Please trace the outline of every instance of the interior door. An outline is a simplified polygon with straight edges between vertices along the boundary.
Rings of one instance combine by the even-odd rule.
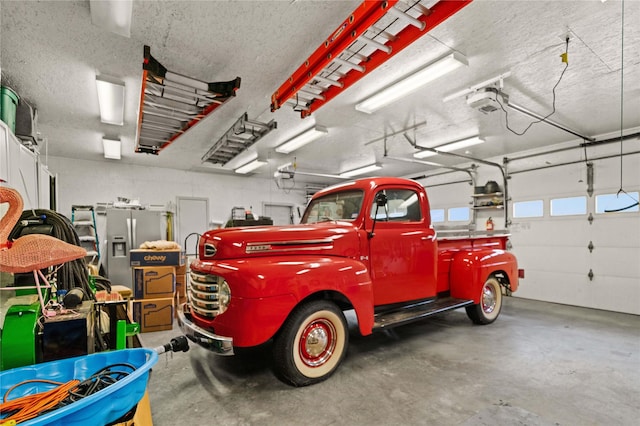
[[[293,210],[293,206],[289,205],[279,204],[264,203],[263,206],[264,216],[268,217],[272,219],[274,225],[288,225],[294,223]]]
[[[376,306],[427,298],[435,296],[436,290],[436,254],[435,231],[429,227],[421,208],[422,204],[417,193],[410,189],[396,188],[384,188],[379,191],[387,196],[387,206],[376,209],[375,201],[370,208],[369,219],[372,223],[374,216],[376,221],[373,237],[369,239],[369,261],[373,282],[374,302]]]

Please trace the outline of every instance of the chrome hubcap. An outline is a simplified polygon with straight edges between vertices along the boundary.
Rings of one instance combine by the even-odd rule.
[[[482,308],[485,313],[489,314],[493,312],[495,308],[496,304],[496,298],[495,289],[489,285],[485,285],[483,289],[482,302]]]
[[[316,320],[308,325],[303,332],[300,341],[300,355],[303,362],[308,366],[315,367],[324,364],[332,355],[336,345],[335,338],[335,329],[329,321],[323,320]]]

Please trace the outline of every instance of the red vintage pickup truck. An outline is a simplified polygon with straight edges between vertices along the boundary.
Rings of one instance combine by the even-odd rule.
[[[358,329],[363,336],[445,311],[464,307],[470,319],[477,324],[489,324],[497,318],[501,309],[503,295],[517,290],[519,274],[515,257],[506,250],[508,235],[439,239],[430,220],[430,209],[426,191],[419,183],[408,179],[383,177],[362,179],[330,187],[315,194],[309,203],[299,225],[231,228],[208,231],[198,241],[198,258],[190,266],[188,301],[178,309],[178,323],[183,333],[200,346],[222,355],[232,355],[235,348],[257,346],[273,339],[274,369],[277,376],[287,383],[297,386],[309,385],[327,379],[337,368],[347,352],[349,333],[344,311],[354,310]]]

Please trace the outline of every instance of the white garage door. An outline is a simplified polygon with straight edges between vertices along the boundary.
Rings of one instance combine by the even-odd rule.
[[[585,164],[578,164],[512,175],[510,190],[514,196],[512,205],[517,209],[519,202],[542,200],[543,212],[542,217],[513,218],[512,241],[520,266],[525,269],[526,275],[516,296],[567,304],[629,313],[640,314],[640,214],[636,208],[624,212],[606,213],[599,209],[596,202],[605,200],[607,194],[617,194],[615,160],[603,160],[595,163],[595,181],[593,197],[586,194]],[[626,191],[637,195],[639,182],[635,180],[632,187],[625,187]],[[633,204],[633,199],[623,195],[620,199],[620,205]],[[627,165],[630,173],[637,169],[637,165]],[[590,215],[594,218],[591,224],[588,219]]]

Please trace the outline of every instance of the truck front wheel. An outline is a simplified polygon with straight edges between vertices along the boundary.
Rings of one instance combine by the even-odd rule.
[[[342,312],[335,304],[324,300],[320,300],[304,304],[295,309],[285,323],[274,341],[274,361],[276,373],[283,381],[295,386],[305,386],[325,380],[335,371],[345,355],[348,342],[348,331],[346,321]]]
[[[497,279],[493,277],[489,277],[482,287],[480,299],[480,303],[478,304],[466,307],[467,314],[473,323],[482,325],[494,322],[497,318],[500,312],[502,304],[502,295],[501,286]]]

